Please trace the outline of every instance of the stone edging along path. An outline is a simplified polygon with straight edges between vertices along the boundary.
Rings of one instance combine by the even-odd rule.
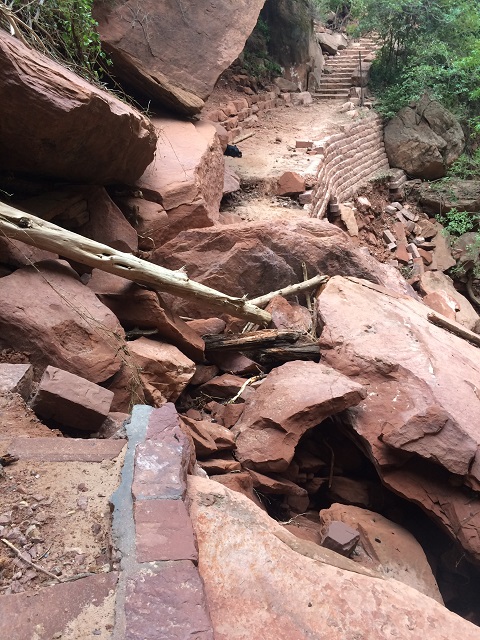
[[[30,591],[0,596],[1,638],[7,640],[77,640],[90,637],[102,640],[143,640],[150,638],[213,640],[214,636],[201,578],[197,569],[198,553],[194,533],[185,501],[187,472],[192,471],[195,463],[193,444],[182,428],[173,402],[158,408],[137,404],[126,427],[128,440],[20,438],[15,441],[19,458],[35,462],[39,444],[46,450],[44,440],[49,440],[50,452],[46,460],[81,461],[87,464],[113,463],[126,450],[119,486],[111,497],[113,550],[110,571],[78,575],[71,579]]]

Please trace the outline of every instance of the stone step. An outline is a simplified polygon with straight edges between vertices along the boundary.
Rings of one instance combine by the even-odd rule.
[[[314,97],[321,100],[323,99],[330,100],[346,101],[347,100],[349,96],[348,92],[344,93],[346,94],[324,94],[320,93],[314,94]]]
[[[351,87],[352,83],[348,80],[346,81],[337,82],[333,81],[323,81],[321,84],[322,91],[330,89],[337,89],[335,90],[347,89]]]
[[[348,95],[349,93],[349,86],[345,87],[338,87],[340,88],[334,87],[324,87],[323,84],[320,88],[320,92],[319,93],[331,95],[334,94],[342,94]]]

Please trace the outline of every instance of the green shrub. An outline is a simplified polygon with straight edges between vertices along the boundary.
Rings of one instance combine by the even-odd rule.
[[[460,211],[455,208],[451,208],[450,210],[436,216],[437,220],[444,226],[445,231],[452,236],[457,237],[474,230],[479,222],[480,215],[465,211]]]
[[[102,51],[96,22],[92,15],[93,0],[31,0],[27,3],[23,0],[12,0],[7,4],[4,0],[0,0],[0,26],[10,32],[15,31],[22,39],[43,52],[71,66],[92,78],[98,78],[99,68],[109,63]]]

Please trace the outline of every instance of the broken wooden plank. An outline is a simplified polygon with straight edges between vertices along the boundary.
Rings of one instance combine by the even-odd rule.
[[[205,353],[228,351],[236,351],[246,355],[257,363],[269,365],[296,360],[305,360],[319,362],[320,358],[320,349],[318,343],[307,333],[299,331],[294,331],[270,329],[266,329],[247,333],[228,335],[209,335],[203,336],[205,343]]]
[[[218,335],[204,335],[203,338],[205,342],[205,351],[248,351],[254,349],[259,349],[277,346],[285,346],[296,342],[307,335],[303,332],[299,331],[294,331],[270,329],[261,330],[245,333],[226,335],[222,334]]]
[[[251,358],[260,364],[265,365],[281,362],[286,362],[299,360],[308,361],[319,362],[321,357],[319,344],[313,341],[312,343],[296,344],[279,347],[266,348],[249,354]]]
[[[54,252],[64,257],[122,277],[162,292],[167,292],[180,297],[201,301],[213,309],[266,326],[271,320],[271,315],[245,299],[227,295],[189,279],[188,275],[182,271],[173,271],[153,264],[127,253],[118,251],[106,245],[94,241],[0,202],[0,233],[41,249]]]

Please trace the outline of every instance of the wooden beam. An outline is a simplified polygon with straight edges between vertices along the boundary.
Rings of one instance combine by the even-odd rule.
[[[226,335],[222,334],[218,335],[207,335],[203,336],[206,352],[213,351],[242,351],[255,350],[261,348],[285,346],[296,342],[307,334],[303,332],[271,329],[262,330],[245,333]]]
[[[0,202],[0,233],[41,249],[57,253],[61,256],[119,276],[162,292],[167,292],[183,298],[199,301],[212,308],[255,323],[264,326],[271,322],[271,315],[245,299],[229,296],[189,279],[188,275],[182,271],[174,271],[158,266],[127,253],[118,251],[106,245],[94,241]]]

